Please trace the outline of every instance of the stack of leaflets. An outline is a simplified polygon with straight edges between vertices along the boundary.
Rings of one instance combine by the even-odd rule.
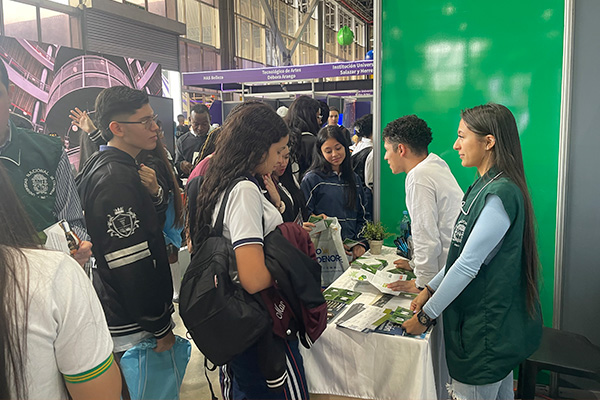
[[[381,307],[374,306],[357,303],[350,306],[348,310],[336,320],[336,324],[341,327],[365,333],[373,331],[384,321],[388,318]]]
[[[354,281],[367,282],[373,274],[370,273],[366,271],[364,271],[360,269],[351,269],[348,276]]]
[[[416,279],[416,276],[413,271],[406,270],[398,268],[386,271],[395,274],[404,275],[405,277],[404,279],[400,278],[402,280],[412,280]]]
[[[345,307],[353,302],[357,298],[362,294],[359,292],[331,287],[323,292],[323,295],[326,301],[327,307],[327,315],[328,321],[330,320],[340,313]]]
[[[412,300],[417,294],[395,292],[384,294],[371,305],[354,302],[361,294],[360,292],[330,287],[323,294],[327,303],[328,321],[336,317],[335,322],[336,326],[364,333],[374,332],[392,335],[426,338],[426,333],[415,336],[406,334],[401,325],[407,320],[413,317],[414,313],[410,310],[401,306],[397,306],[398,301]],[[362,271],[366,274],[374,275],[368,272]],[[356,270],[359,274],[362,270]]]
[[[308,220],[308,222],[315,224],[325,219],[321,216],[311,215]]]
[[[359,292],[345,289],[341,289],[333,287],[329,287],[328,289],[323,292],[323,297],[324,295],[325,300],[333,300],[341,302],[345,304],[350,304],[357,298],[362,294]]]
[[[418,295],[415,293],[401,292],[397,296],[389,294],[382,294],[376,301],[372,303],[372,305],[380,307],[389,309],[394,308],[395,304],[401,301],[406,300],[411,301]]]
[[[373,331],[376,333],[386,334],[389,335],[404,336],[421,339],[425,339],[429,330],[419,335],[413,335],[409,334],[403,329],[401,325],[395,323],[390,321],[386,321],[379,326]]]
[[[409,309],[393,304],[398,302],[398,296],[412,301],[417,294],[403,293],[394,293],[395,296],[388,294],[383,295],[371,305],[360,303],[353,303],[356,298],[360,296],[360,292],[343,289],[333,288],[329,288],[323,293],[327,302],[328,310],[328,321],[337,316],[335,324],[340,327],[364,333],[374,332],[391,335],[408,336],[419,338],[426,338],[426,333],[415,336],[407,334],[401,326],[405,321],[413,317],[414,313]]]
[[[388,321],[401,325],[406,321],[410,319],[415,314],[410,310],[402,307],[397,307],[395,311],[387,310],[385,311],[392,311],[388,313]]]
[[[397,307],[396,310],[386,309],[385,311],[388,316],[373,332],[386,334],[390,335],[407,336],[418,338],[426,338],[426,332],[419,335],[408,335],[402,327],[403,323],[413,317],[414,313],[410,310],[402,307]]]
[[[396,274],[380,270],[378,266],[373,263],[369,264],[364,263],[358,265],[365,265],[359,269],[354,269],[349,272],[349,276],[352,280],[368,282],[377,288],[380,292],[394,295],[397,296],[402,292],[391,290],[387,285],[400,280],[406,280],[406,275]],[[368,259],[368,261],[373,261],[377,262],[379,260]],[[352,264],[356,266],[356,261]]]
[[[391,335],[402,336],[406,335],[406,333],[404,329],[399,325],[390,321],[385,321],[385,322],[378,326],[374,331],[375,333],[379,333]]]
[[[373,274],[379,270],[383,270],[388,264],[386,260],[382,259],[377,259],[369,257],[357,257],[350,265],[354,268],[358,268],[363,269]]]
[[[361,303],[357,303],[350,306],[346,312],[337,319],[336,324],[337,326],[365,333],[373,332],[391,335],[408,336],[419,338],[426,338],[426,333],[419,335],[410,335],[406,333],[402,327],[403,323],[413,317],[414,313],[410,310],[402,307],[397,307],[394,311],[373,305],[366,305]]]
[[[315,228],[314,226],[311,231],[311,236],[316,234],[317,233],[327,230],[332,223],[333,223],[334,219],[330,218],[324,218],[321,216],[310,215],[308,222],[315,224]]]

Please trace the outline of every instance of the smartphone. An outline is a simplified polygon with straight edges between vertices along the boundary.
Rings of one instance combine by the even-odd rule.
[[[62,220],[57,223],[64,230],[69,249],[72,255],[78,251],[81,242],[81,239],[77,236],[75,232],[71,230],[70,226],[67,221]]]

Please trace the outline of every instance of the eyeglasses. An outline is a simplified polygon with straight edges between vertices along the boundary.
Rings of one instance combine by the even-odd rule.
[[[146,127],[145,128],[149,130],[153,128],[152,127],[153,123],[157,123],[158,119],[158,115],[154,114],[153,116],[145,118],[139,121],[114,121],[116,122],[124,124],[142,124]]]

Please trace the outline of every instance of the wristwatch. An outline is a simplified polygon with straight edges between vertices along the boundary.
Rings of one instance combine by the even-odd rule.
[[[435,319],[431,319],[422,309],[417,315],[417,320],[418,318],[419,323],[427,327],[437,324]]]

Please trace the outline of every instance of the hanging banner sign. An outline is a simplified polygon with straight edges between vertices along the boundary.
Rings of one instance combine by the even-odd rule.
[[[365,75],[373,75],[373,60],[362,60],[357,61],[319,64],[261,68],[234,70],[228,70],[197,72],[183,73],[183,85],[190,86],[200,86],[208,84],[241,83],[273,82],[284,81],[312,80],[322,78],[350,76]]]

